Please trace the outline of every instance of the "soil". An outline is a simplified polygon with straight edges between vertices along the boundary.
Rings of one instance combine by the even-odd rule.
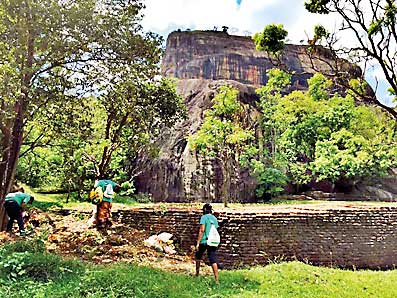
[[[110,228],[99,230],[88,223],[88,217],[79,213],[72,213],[68,215],[63,215],[58,212],[43,212],[37,209],[30,209],[30,219],[26,224],[27,238],[39,237],[45,241],[48,252],[59,254],[65,257],[76,258],[88,262],[98,264],[106,264],[118,262],[125,262],[158,268],[168,271],[193,275],[195,266],[193,255],[193,249],[187,253],[181,253],[176,246],[177,254],[167,254],[150,247],[144,246],[144,240],[151,236],[147,232],[130,228],[116,222]],[[21,239],[15,234],[10,235],[5,232],[0,232],[0,244]],[[205,275],[211,274],[211,269],[207,266],[203,265],[201,271]],[[17,226],[14,222],[14,232],[17,233]]]

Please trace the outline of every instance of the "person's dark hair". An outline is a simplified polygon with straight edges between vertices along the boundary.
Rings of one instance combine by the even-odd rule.
[[[114,188],[114,190],[116,193],[120,192],[122,188],[121,187],[118,183]]]
[[[31,195],[30,198],[29,203],[33,203],[34,199],[33,195],[32,197]]]
[[[208,203],[204,204],[204,205],[202,209],[204,214],[208,214],[212,213],[212,206]]]

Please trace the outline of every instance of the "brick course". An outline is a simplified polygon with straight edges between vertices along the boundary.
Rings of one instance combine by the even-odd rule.
[[[397,262],[397,206],[383,207],[373,207],[369,208],[362,207],[320,210],[304,209],[281,210],[271,209],[264,213],[228,211],[214,214],[218,217],[220,225],[221,244],[218,251],[219,262],[226,268],[260,264],[265,264],[274,259],[292,260],[296,259],[318,265],[335,266],[346,268],[361,268],[382,269],[393,268]],[[167,231],[174,234],[176,243],[181,250],[188,252],[196,242],[199,219],[202,214],[199,210],[170,209],[166,210],[148,209],[131,209],[114,211],[113,218],[118,221],[133,228],[146,230],[151,234]]]

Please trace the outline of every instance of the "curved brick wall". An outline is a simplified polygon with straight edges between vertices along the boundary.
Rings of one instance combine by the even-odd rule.
[[[393,203],[380,205],[344,205],[340,203],[336,206],[320,205],[296,205],[292,207],[269,207],[265,209],[240,212],[239,210],[222,210],[214,215],[218,217],[220,224],[221,244],[218,255],[221,264],[226,268],[230,268],[243,265],[266,264],[270,260],[281,257],[286,260],[297,259],[319,265],[328,265],[351,268],[362,268],[383,269],[392,268],[397,262],[397,205]],[[144,229],[154,233],[165,231],[172,233],[177,237],[176,242],[182,250],[189,251],[197,236],[199,219],[201,215],[200,210],[192,210],[172,209],[164,210],[158,209],[141,209],[119,210],[113,213],[114,218],[122,223],[138,229]]]

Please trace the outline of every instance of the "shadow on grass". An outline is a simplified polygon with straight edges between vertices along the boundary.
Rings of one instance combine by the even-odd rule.
[[[32,205],[32,207],[34,207],[43,211],[46,212],[52,209],[57,208],[61,208],[63,207],[63,203],[55,201],[47,202],[49,201],[41,201],[35,200]]]

